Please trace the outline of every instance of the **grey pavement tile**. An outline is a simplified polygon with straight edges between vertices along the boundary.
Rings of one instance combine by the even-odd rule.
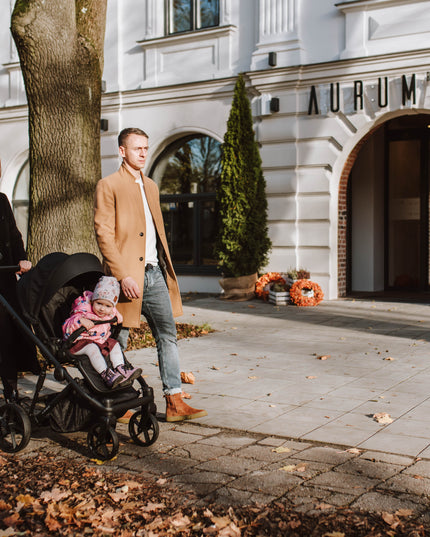
[[[218,457],[222,456],[227,455],[231,453],[231,449],[226,448],[218,446],[212,446],[208,445],[203,448],[201,444],[190,444],[175,448],[170,452],[172,456],[183,458],[189,458],[197,462],[200,462],[210,460],[214,460]]]
[[[336,467],[335,471],[352,474],[356,474],[376,479],[383,480],[387,479],[401,472],[403,468],[397,465],[367,460],[360,458],[356,458]]]
[[[273,402],[268,398],[263,401],[255,401],[245,402],[240,408],[239,406],[239,411],[245,408],[247,412],[255,413],[254,414],[256,418],[263,416],[268,416],[270,420],[270,418],[275,418],[279,415],[284,414],[291,411],[296,409],[296,406]]]
[[[297,485],[303,482],[302,478],[277,469],[275,470],[258,470],[237,478],[232,485],[236,489],[253,491],[266,494],[272,494],[276,497],[283,495]]]
[[[423,449],[418,453],[419,457],[426,459],[430,459],[430,444]]]
[[[184,421],[175,423],[174,427],[179,431],[197,435],[200,436],[212,436],[217,434],[221,432],[220,428],[211,427],[207,427],[201,424],[200,424],[198,420],[192,421]]]
[[[242,458],[246,458],[253,459],[269,464],[275,462],[282,464],[282,461],[290,456],[291,452],[277,451],[271,446],[264,446],[260,444],[254,444],[242,448],[234,452],[234,456]]]
[[[386,432],[390,434],[402,436],[412,436],[427,439],[427,443],[430,443],[430,429],[423,420],[414,420],[409,418],[407,419],[400,419],[396,420],[392,423],[386,426]]]
[[[410,509],[413,511],[421,511],[420,505],[412,500],[408,500],[404,497],[399,498],[399,497],[378,492],[369,492],[362,495],[357,499],[351,503],[350,507],[356,509],[360,509],[372,512],[383,512],[394,513],[400,509]]]
[[[295,417],[291,418],[289,411],[288,413],[281,415],[274,419],[268,420],[262,423],[249,428],[250,431],[259,433],[270,434],[276,434],[288,437],[299,438],[305,435],[309,432],[320,426],[322,418],[328,420],[331,418],[323,418],[315,416],[305,416],[301,419]]]
[[[332,495],[332,492],[326,489],[312,486],[298,486],[291,490],[288,495],[292,503],[297,506],[304,504],[312,503],[314,508],[316,503],[319,503],[323,501],[326,502],[328,498]]]
[[[314,446],[302,451],[302,452],[292,455],[291,459],[299,459],[305,461],[312,461],[326,463],[335,466],[343,463],[356,456],[349,452],[328,446]]]
[[[276,496],[269,494],[263,494],[259,492],[255,492],[242,490],[231,487],[220,487],[211,493],[205,496],[204,500],[199,503],[204,506],[209,502],[215,501],[219,505],[231,506],[240,505],[249,505],[256,504],[265,505],[276,499]]]
[[[395,465],[406,467],[413,464],[415,458],[411,457],[376,451],[368,450],[359,455],[359,459],[360,458],[368,460],[380,462],[384,462]]]
[[[335,444],[345,446],[357,446],[374,434],[367,430],[349,425],[340,425],[336,422],[332,422],[328,424],[321,426],[302,436],[302,440],[308,440],[316,442]]]
[[[397,418],[402,416],[416,406],[415,402],[410,403],[403,400],[398,400],[395,398],[389,399],[384,396],[381,397],[385,397],[367,401],[352,410],[356,413],[361,413],[365,415],[373,414],[381,412],[386,412],[393,418]]]
[[[318,475],[306,482],[306,485],[310,485],[328,489],[329,490],[340,492],[345,492],[349,494],[358,495],[376,486],[380,481],[377,479],[370,478],[366,476],[354,475],[334,471],[330,471]]]
[[[173,446],[178,446],[185,445],[200,440],[205,437],[202,435],[193,434],[182,431],[175,428],[170,430],[164,431],[161,440],[165,444],[170,444]]]
[[[381,394],[381,390],[364,387],[353,387],[350,382],[348,385],[335,389],[330,392],[330,395],[342,398],[348,398],[356,400],[360,402],[366,401],[370,399],[374,399],[376,394],[376,396]]]
[[[225,455],[212,460],[203,461],[196,466],[196,470],[211,471],[213,472],[218,471],[227,474],[236,476],[240,476],[261,468],[264,463],[258,459],[258,461],[248,458],[236,457],[229,455]]]
[[[277,470],[284,471],[300,478],[305,481],[321,473],[327,472],[333,468],[333,464],[297,459],[290,458],[280,461],[271,463],[264,467],[264,471]]]
[[[430,479],[423,478],[420,476],[416,476],[405,474],[399,474],[378,485],[378,489],[382,489],[397,492],[401,492],[418,495],[423,495],[430,496]]]
[[[330,410],[334,410],[346,412],[355,409],[361,405],[361,402],[354,399],[337,397],[329,393],[321,397],[314,398],[309,402],[303,405],[302,404],[302,408],[313,408]]]
[[[357,445],[361,448],[396,454],[407,455],[414,457],[418,456],[428,445],[428,440],[423,438],[410,436],[394,435],[383,430]]]
[[[404,470],[403,473],[405,475],[410,475],[424,477],[430,480],[430,461],[425,461],[419,460]]]
[[[179,483],[196,485],[203,485],[208,486],[213,485],[215,488],[225,484],[233,481],[234,477],[228,474],[222,472],[204,471],[198,470],[194,468],[183,474],[175,475],[172,479],[174,482]]]
[[[245,434],[223,432],[217,435],[208,438],[204,438],[197,443],[202,446],[202,450],[207,445],[224,447],[230,449],[239,449],[251,444],[253,444],[259,439]]]

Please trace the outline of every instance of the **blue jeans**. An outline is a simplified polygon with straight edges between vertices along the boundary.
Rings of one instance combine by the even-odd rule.
[[[145,317],[150,327],[157,346],[158,360],[164,395],[171,395],[182,392],[176,333],[176,325],[174,319],[168,290],[161,269],[157,266],[145,271],[145,276],[142,306],[142,313]],[[127,344],[129,328],[122,328],[118,338],[117,338],[123,350]]]

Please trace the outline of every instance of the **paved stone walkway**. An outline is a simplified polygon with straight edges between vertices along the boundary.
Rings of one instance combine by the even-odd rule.
[[[145,473],[196,493],[203,503],[213,499],[228,504],[270,501],[277,498],[285,498],[297,509],[304,512],[316,512],[341,506],[391,512],[401,509],[412,509],[429,523],[430,467],[429,387],[430,383],[430,311],[427,305],[348,300],[325,302],[315,308],[277,307],[256,300],[242,303],[225,303],[215,297],[193,297],[185,302],[185,314],[179,321],[200,324],[208,323],[215,331],[208,336],[179,341],[182,370],[194,372],[196,384],[183,386],[192,395],[191,404],[208,410],[208,417],[190,422],[169,424],[162,421],[164,408],[155,349],[144,349],[128,353],[129,360],[143,368],[149,383],[154,387],[160,416],[160,437],[153,446],[142,448],[130,443],[126,424],[117,424],[121,442],[118,458],[102,467]],[[84,433],[59,435],[41,428],[24,451],[45,450],[74,457],[86,455]],[[378,412],[387,412],[393,421],[386,425],[376,422],[372,416]],[[25,377],[22,389],[30,389],[34,378]],[[55,382],[51,379],[46,385],[54,388]]]

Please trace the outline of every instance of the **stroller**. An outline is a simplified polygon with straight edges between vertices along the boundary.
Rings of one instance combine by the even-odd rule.
[[[31,339],[40,351],[41,372],[38,377],[33,396],[28,405],[7,402],[0,406],[0,450],[12,453],[24,449],[30,440],[33,425],[44,425],[48,420],[52,429],[62,432],[88,430],[87,443],[91,456],[101,460],[109,460],[117,454],[120,442],[115,428],[117,419],[130,409],[138,409],[130,419],[128,429],[133,442],[142,446],[149,446],[157,440],[159,433],[153,390],[141,376],[136,380],[137,390],[131,382],[110,390],[92,367],[87,356],[76,356],[70,353],[71,340],[76,338],[82,329],[74,333],[65,343],[62,339],[62,324],[69,315],[73,301],[86,290],[92,290],[100,277],[104,274],[100,262],[96,256],[86,253],[67,254],[56,252],[45,256],[28,272],[22,275],[17,285],[17,291],[24,321],[0,294],[0,302],[25,335]],[[48,369],[54,367],[54,379],[66,385],[61,391],[47,395],[41,395]],[[18,267],[1,267],[0,271],[9,270],[17,271]],[[118,325],[111,330],[114,338],[119,329]],[[69,366],[75,369],[73,373],[68,370]],[[116,323],[116,317],[111,322]]]

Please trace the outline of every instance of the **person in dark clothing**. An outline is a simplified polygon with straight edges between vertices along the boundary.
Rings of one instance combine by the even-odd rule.
[[[5,400],[9,402],[18,402],[17,380],[19,371],[30,371],[37,374],[40,370],[37,359],[35,346],[18,328],[4,308],[0,304],[0,377],[3,384]],[[31,269],[31,262],[27,258],[21,233],[17,227],[13,212],[8,199],[4,193],[0,193],[0,266],[19,266],[18,273],[0,272],[0,293],[19,315],[20,309],[16,293],[17,274],[21,274]]]

